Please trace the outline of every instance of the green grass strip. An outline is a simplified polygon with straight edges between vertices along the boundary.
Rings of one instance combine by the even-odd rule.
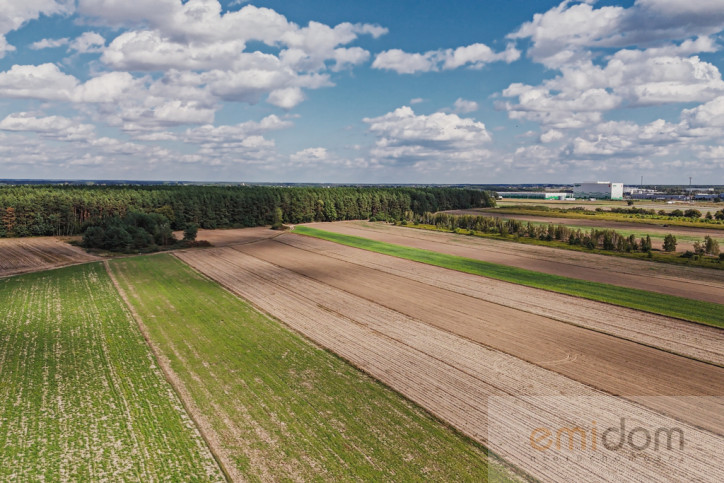
[[[724,305],[606,284],[559,276],[452,255],[421,249],[386,243],[355,236],[334,233],[305,226],[296,226],[294,232],[366,250],[472,274],[589,299],[667,316],[674,317],[715,327],[724,328]]]

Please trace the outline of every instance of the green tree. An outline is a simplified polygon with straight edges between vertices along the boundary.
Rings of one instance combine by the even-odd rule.
[[[672,252],[676,251],[677,243],[676,237],[672,234],[668,234],[664,239],[663,246],[664,251],[668,252]]]
[[[272,229],[277,230],[283,228],[283,212],[281,208],[277,206],[274,210],[274,216],[273,220]]]
[[[188,242],[192,242],[196,240],[198,233],[199,226],[194,223],[190,223],[186,225],[183,234],[183,240]]]
[[[714,256],[718,256],[720,252],[718,241],[711,237],[707,235],[705,238],[705,249],[706,253]]]

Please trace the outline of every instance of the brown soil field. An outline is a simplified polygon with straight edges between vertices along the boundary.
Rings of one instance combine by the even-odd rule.
[[[58,238],[52,237],[37,237],[33,238],[16,238],[0,239],[0,277],[36,271],[40,271],[70,265],[98,260],[101,258],[89,254],[80,248],[73,246]]]
[[[566,366],[589,379],[625,386],[630,400],[648,393],[665,395],[719,393],[724,389],[721,369],[558,322],[577,337],[535,339],[534,328],[555,322],[522,312],[507,314],[507,309],[459,294],[309,252],[271,240],[230,248],[177,252],[177,256],[316,343],[340,355],[468,435],[481,442],[537,478],[548,481],[587,481],[639,475],[646,480],[722,480],[724,469],[718,462],[723,438],[683,422],[689,420],[712,428],[717,434],[722,434],[721,401],[716,398],[666,398],[660,402],[638,399],[641,404],[608,396],[595,388],[562,375]],[[638,460],[595,461],[588,465],[573,466],[562,473],[560,464],[550,465],[543,459],[526,459],[521,448],[509,447],[489,435],[488,404],[491,396],[514,397],[517,407],[533,418],[497,417],[495,425],[503,423],[517,431],[528,431],[542,420],[564,425],[575,416],[596,417],[624,412],[638,421],[663,418],[668,425],[671,421],[640,404],[678,414],[675,424],[684,428],[688,439],[698,451],[695,465],[687,466],[674,461]],[[504,339],[511,340],[529,359],[538,359],[535,365],[493,348]],[[398,299],[411,311],[386,306],[392,299]],[[606,338],[606,347],[595,350],[594,338]],[[705,385],[696,380],[703,372],[709,376]],[[613,365],[602,351],[621,361]],[[525,396],[568,396],[555,399]],[[573,347],[579,338],[585,346]],[[380,295],[386,290],[391,297]]]
[[[250,243],[268,238],[272,238],[279,235],[284,232],[271,230],[269,227],[252,227],[254,228],[232,229],[219,229],[215,230],[203,229],[199,229],[197,235],[197,240],[203,240],[207,241],[216,247],[221,247],[246,243]],[[178,231],[173,233],[180,241],[183,237],[183,231]]]
[[[546,247],[438,232],[420,230],[379,223],[359,222],[312,223],[309,226],[332,232],[347,234],[395,244],[418,248],[573,278],[616,285],[717,303],[724,302],[724,271],[693,267],[685,267]]]
[[[291,246],[414,280],[461,294],[601,332],[689,357],[724,366],[724,331],[716,328],[598,302],[495,280],[420,263],[411,263],[407,260],[358,249],[305,236],[285,236],[276,239]]]
[[[232,247],[236,250],[373,302],[432,326],[437,327],[598,388],[610,394],[624,396],[724,396],[724,369],[551,319],[435,287],[416,281],[296,248],[273,240]],[[689,407],[673,405],[656,409],[670,411],[670,415],[724,434],[724,404],[702,407],[694,414]]]

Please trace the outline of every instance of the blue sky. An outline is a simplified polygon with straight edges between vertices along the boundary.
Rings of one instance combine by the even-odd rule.
[[[5,0],[0,16],[0,178],[27,178],[400,183],[560,183],[599,179],[637,183],[643,174],[647,183],[716,183],[724,185],[724,82],[721,78],[724,4],[721,0],[549,1],[336,1],[100,0]]]

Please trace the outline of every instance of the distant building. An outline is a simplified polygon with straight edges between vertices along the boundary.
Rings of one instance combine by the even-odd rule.
[[[623,183],[614,183],[606,181],[604,182],[600,181],[598,182],[587,182],[574,184],[573,193],[575,198],[590,198],[603,199],[622,200],[624,187]]]

